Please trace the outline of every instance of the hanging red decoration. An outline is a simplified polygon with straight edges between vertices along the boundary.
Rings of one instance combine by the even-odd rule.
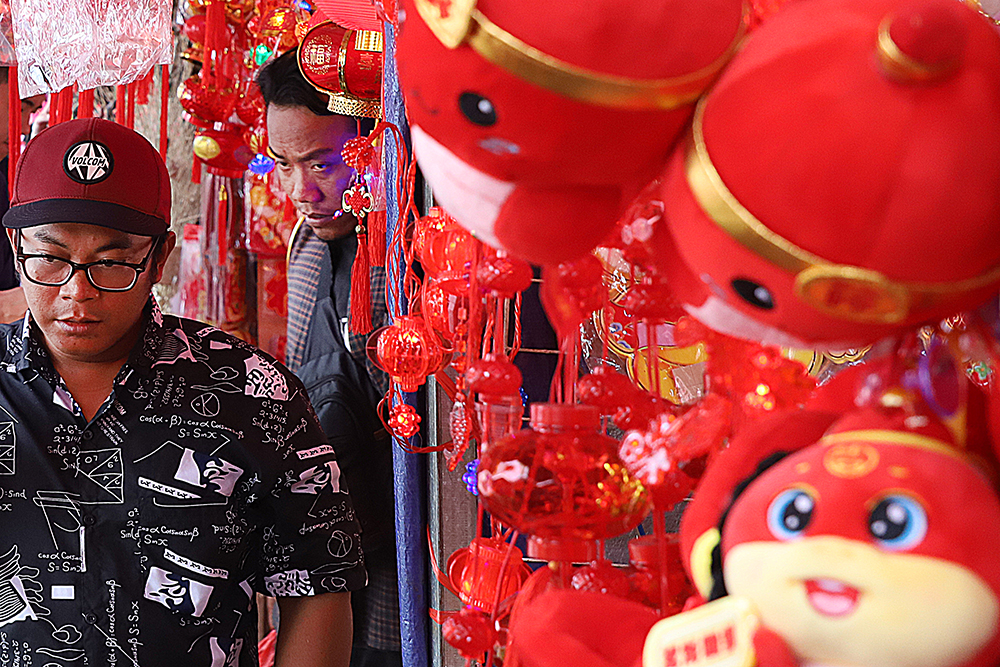
[[[620,534],[634,528],[649,512],[643,483],[631,476],[617,455],[617,441],[600,433],[599,411],[591,406],[547,403],[531,405],[531,427],[494,442],[482,453],[478,476],[480,495],[486,509],[500,521],[530,535],[529,555],[554,560],[575,560],[580,553],[593,552],[587,542]]]
[[[379,330],[372,336],[377,336],[376,351],[378,364],[404,392],[414,392],[424,382],[427,376],[434,373],[441,365],[444,358],[441,350],[434,341],[434,337],[421,318],[414,316],[401,316],[390,326]]]
[[[518,259],[503,251],[496,251],[485,257],[480,263],[477,270],[477,278],[479,286],[482,290],[490,292],[498,298],[511,299],[528,288],[533,278],[531,266],[525,261]]]
[[[422,420],[414,407],[408,404],[397,404],[390,409],[390,415],[388,424],[393,434],[402,438],[408,439],[414,436],[419,432],[420,424]]]
[[[581,323],[603,304],[605,290],[602,280],[603,268],[599,260],[592,255],[586,255],[574,261],[544,267],[541,291],[541,300],[548,317],[560,339],[576,336]]]
[[[522,381],[521,371],[507,358],[492,354],[487,354],[483,358],[472,363],[465,372],[466,385],[469,390],[491,397],[510,396],[518,396]]]

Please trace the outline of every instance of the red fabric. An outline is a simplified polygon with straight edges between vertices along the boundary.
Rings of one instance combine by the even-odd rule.
[[[753,644],[756,655],[756,667],[799,667],[800,663],[795,657],[789,646],[781,636],[765,627],[761,627],[754,633]]]
[[[484,60],[468,46],[447,50],[420,17],[412,1],[403,4],[408,18],[398,38],[399,75],[411,126],[427,134],[471,168],[514,185],[516,189],[501,210],[495,224],[470,214],[458,221],[474,231],[477,224],[488,227],[514,255],[540,264],[572,259],[590,250],[610,232],[629,201],[655,176],[692,111],[689,104],[673,110],[629,110],[578,102],[531,84]],[[531,45],[575,65],[610,74],[660,79],[694,71],[717,60],[733,40],[741,21],[742,4],[731,0],[648,2],[631,3],[626,13],[612,0],[549,3],[542,12],[536,3],[496,0],[479,3],[478,7],[489,19]],[[472,122],[460,111],[459,98],[468,91],[484,97],[496,112],[496,123],[484,125]],[[454,198],[468,199],[467,187],[438,178],[432,185],[444,207],[460,217]]]
[[[638,603],[614,596],[568,589],[564,590],[553,589],[543,592],[522,608],[516,618],[511,618],[510,639],[520,665],[524,667],[564,667],[568,665],[585,665],[589,667],[639,667],[646,635],[659,618],[653,610]]]
[[[738,483],[752,474],[760,461],[777,451],[796,451],[817,441],[837,418],[839,414],[825,411],[790,410],[767,417],[741,432],[710,463],[683,515],[680,532],[681,555],[688,573],[692,573],[691,552],[696,540],[707,531],[717,527],[722,514],[730,504],[733,490]]]
[[[881,73],[875,53],[875,37],[882,18],[904,6],[899,0],[822,0],[791,4],[754,32],[710,93],[705,106],[704,134],[710,158],[732,194],[772,231],[824,259],[874,269],[896,279],[919,282],[954,281],[978,275],[1000,265],[1000,51],[1000,36],[974,10],[957,8],[966,43],[959,69],[949,79],[921,85],[900,83]],[[821,314],[797,298],[792,276],[737,243],[711,221],[694,202],[686,182],[682,155],[676,154],[668,169],[663,192],[677,255],[660,255],[664,271],[686,271],[710,279],[732,307],[754,319],[810,343],[867,344],[898,328],[945,316],[983,301],[997,285],[949,297],[934,307],[916,303],[909,317],[895,325],[851,323]],[[754,308],[732,294],[730,282],[739,277],[767,287],[775,299],[772,311]],[[710,293],[705,284],[679,294],[687,304],[701,305]]]

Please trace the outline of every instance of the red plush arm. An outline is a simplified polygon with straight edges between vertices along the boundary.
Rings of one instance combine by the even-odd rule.
[[[799,667],[799,662],[792,652],[790,647],[780,635],[765,627],[761,627],[755,633],[753,641],[756,654],[758,667]]]

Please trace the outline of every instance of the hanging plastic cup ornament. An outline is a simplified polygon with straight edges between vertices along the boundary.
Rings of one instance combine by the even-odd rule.
[[[530,535],[528,547],[529,556],[559,561],[590,560],[594,557],[594,540],[605,539],[635,528],[649,512],[644,486],[627,471],[617,454],[618,442],[600,432],[600,416],[597,407],[550,403],[536,403],[531,405],[531,426],[493,443],[482,453],[478,479],[480,495],[486,509],[500,521]]]
[[[372,336],[376,341],[377,365],[389,374],[391,379],[405,392],[415,392],[425,381],[427,376],[437,371],[444,361],[444,354],[434,341],[434,336],[421,318],[413,316],[402,316],[394,324],[376,331]]]

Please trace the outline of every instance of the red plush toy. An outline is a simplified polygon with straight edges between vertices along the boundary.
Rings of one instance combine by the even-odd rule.
[[[710,327],[738,337],[795,348],[843,349],[873,342],[900,329],[943,318],[984,301],[1000,284],[1000,34],[978,12],[952,0],[812,0],[789,5],[755,31],[698,108],[686,143],[677,149],[664,179],[665,218],[671,234],[661,235],[660,264],[689,312]]]
[[[691,507],[708,502],[713,514],[720,500],[726,507],[719,522],[721,545],[713,554],[711,597],[730,596],[664,622],[653,628],[645,645],[645,667],[669,664],[670,651],[704,652],[707,626],[719,630],[710,641],[716,651],[735,653],[749,649],[760,666],[839,665],[890,667],[988,667],[1000,660],[1000,571],[996,559],[1000,549],[1000,503],[996,491],[976,461],[955,447],[948,430],[934,420],[898,409],[873,408],[854,411],[839,418],[816,443],[803,447],[793,419],[786,420],[788,447],[793,453],[777,461],[758,452],[759,439],[745,438],[731,444],[729,463],[750,476],[734,488],[701,484]],[[770,439],[781,442],[781,434],[771,427]],[[682,532],[692,530],[686,516]]]
[[[572,0],[542,4],[520,0],[408,0],[402,3],[398,49],[399,74],[411,128],[415,155],[441,206],[483,241],[537,264],[553,264],[586,254],[610,232],[627,204],[660,170],[695,101],[731,57],[745,29],[745,10],[741,0]]]

